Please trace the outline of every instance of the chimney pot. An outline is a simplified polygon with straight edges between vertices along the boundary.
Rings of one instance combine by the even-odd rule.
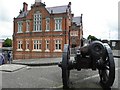
[[[71,2],[69,2],[68,7],[71,7]]]
[[[25,1],[23,4],[23,12],[26,11],[27,11],[28,7],[28,5]]]
[[[71,5],[71,2],[69,2],[69,5]]]

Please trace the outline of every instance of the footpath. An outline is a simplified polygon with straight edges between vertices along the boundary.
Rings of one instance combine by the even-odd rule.
[[[42,58],[38,59],[27,59],[21,60],[23,59],[19,60],[13,60],[11,64],[4,64],[0,66],[0,71],[9,72],[13,72],[19,70],[28,66],[45,66],[54,65],[58,65],[58,64],[61,60],[61,58]]]
[[[28,65],[29,66],[44,66],[53,65],[57,65],[61,60],[61,58],[41,58],[39,59],[31,59],[17,60],[13,60],[12,63],[13,64]]]
[[[12,72],[26,67],[29,66],[45,66],[54,65],[58,65],[58,63],[62,61],[62,58],[41,58],[39,59],[31,59],[17,60],[13,60],[11,64],[4,64],[0,66],[0,71]],[[120,58],[120,51],[116,50],[113,50],[113,54],[114,58]],[[74,56],[73,54],[70,58],[70,60],[74,60]]]

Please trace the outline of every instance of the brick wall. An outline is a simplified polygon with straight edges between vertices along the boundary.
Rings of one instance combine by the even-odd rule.
[[[13,59],[26,59],[37,58],[54,57],[61,57],[62,53],[62,51],[57,51],[56,53],[55,48],[55,41],[56,39],[60,39],[61,41],[61,45],[62,43],[61,47],[63,51],[64,44],[67,43],[68,43],[68,39],[69,35],[68,35],[70,28],[69,30],[71,23],[70,19],[69,21],[70,14],[67,13],[69,12],[64,13],[54,14],[48,12],[43,4],[41,5],[43,6],[35,6],[33,5],[29,11],[27,15],[27,16],[24,17],[14,18],[14,28],[13,33],[14,31],[13,36]],[[33,22],[34,19],[33,16],[36,11],[39,11],[42,15],[42,32],[33,32],[34,27],[32,26],[34,25]],[[42,46],[41,50],[43,51],[33,51],[33,40],[35,39],[40,39],[42,42]],[[53,18],[60,18],[58,17],[62,18],[62,31],[54,31],[55,29],[55,19]],[[45,29],[46,31],[46,17],[49,17],[50,19],[50,31],[46,32]],[[49,41],[50,47],[50,51],[48,52],[45,51],[46,46],[45,41],[45,40],[49,40],[50,42]],[[18,33],[18,21],[22,21],[22,33]],[[22,51],[19,51],[17,50],[18,46],[18,41],[21,40],[22,40]],[[26,32],[26,21],[29,20],[30,30],[29,32]],[[29,40],[29,51],[26,51],[26,40]],[[23,7],[24,5],[24,4],[26,5],[28,4],[25,4],[24,2]],[[25,9],[27,11],[26,9],[27,7],[27,5]]]

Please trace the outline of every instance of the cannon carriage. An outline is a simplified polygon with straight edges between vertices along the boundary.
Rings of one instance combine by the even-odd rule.
[[[75,69],[79,71],[82,69],[87,69],[98,70],[99,75],[100,79],[100,84],[101,82],[102,87],[109,88],[113,85],[115,77],[115,65],[113,56],[112,51],[108,44],[107,43],[103,43],[100,41],[94,41],[85,46],[83,46],[80,48],[76,50],[76,55],[75,53],[74,61],[71,61],[70,58],[70,45],[65,43],[63,52],[62,57],[62,62],[59,63],[59,67],[61,67],[62,71],[62,76],[63,88],[69,88],[69,82],[70,70]]]

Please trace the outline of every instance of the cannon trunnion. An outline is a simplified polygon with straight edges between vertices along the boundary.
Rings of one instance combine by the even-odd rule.
[[[82,47],[77,50],[76,51],[75,58],[74,56],[75,60],[73,61],[71,61],[70,58],[70,46],[67,44],[64,45],[64,48],[62,58],[62,62],[59,63],[59,67],[61,67],[62,71],[62,76],[63,88],[69,88],[69,82],[70,70],[73,69],[77,69],[79,71],[82,69],[88,69],[97,70],[98,68],[100,78],[100,82],[103,87],[107,87],[108,88],[112,86],[114,82],[115,76],[115,65],[113,56],[112,51],[108,44],[103,43],[99,41],[94,41],[92,42],[88,45]]]

